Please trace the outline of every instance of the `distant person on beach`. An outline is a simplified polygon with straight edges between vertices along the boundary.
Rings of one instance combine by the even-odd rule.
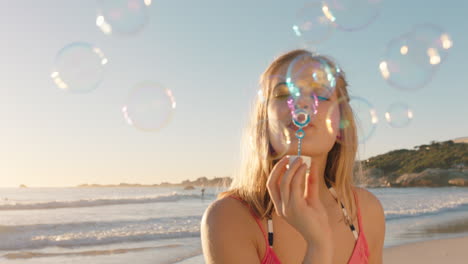
[[[353,179],[353,172],[358,144],[357,131],[349,96],[345,74],[337,64],[327,56],[314,54],[306,50],[294,50],[277,57],[260,77],[261,100],[256,100],[251,116],[249,129],[244,136],[245,148],[241,173],[235,178],[228,190],[220,193],[217,198],[205,211],[201,223],[201,239],[205,262],[209,264],[266,263],[294,263],[381,264],[385,233],[385,218],[382,205],[375,195],[363,188],[357,187]],[[303,127],[304,137],[293,117],[292,106],[309,111],[316,110],[309,124]],[[323,85],[324,81],[335,82],[334,87]],[[301,157],[294,159],[293,155],[298,155],[301,148]],[[289,98],[299,97],[293,104]],[[330,94],[322,93],[324,89],[329,89]],[[305,162],[311,157],[310,165]]]
[[[202,187],[201,192],[201,198],[203,199],[204,198],[205,188]]]

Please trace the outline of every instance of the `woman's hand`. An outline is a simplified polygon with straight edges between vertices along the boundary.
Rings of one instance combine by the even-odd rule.
[[[286,166],[289,161],[289,157],[285,156],[275,165],[270,174],[267,183],[267,188],[278,215],[284,219],[299,232],[302,234],[307,243],[314,245],[329,245],[331,242],[331,229],[328,223],[328,215],[321,201],[319,200],[318,177],[317,169],[312,161],[310,172],[306,177],[307,166],[299,156],[287,170]]]

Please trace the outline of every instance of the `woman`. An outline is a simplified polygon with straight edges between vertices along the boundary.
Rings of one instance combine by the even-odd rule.
[[[379,200],[369,191],[353,186],[353,170],[357,148],[357,139],[355,123],[350,105],[344,73],[328,57],[315,55],[305,50],[294,50],[275,59],[262,75],[260,80],[261,92],[266,99],[255,102],[250,129],[246,136],[247,152],[244,156],[243,171],[233,182],[228,190],[218,195],[218,199],[205,210],[201,224],[201,240],[206,263],[284,263],[288,264],[301,263],[369,263],[373,264],[382,263],[382,254],[385,231],[385,217]],[[310,125],[303,127],[304,137],[299,141],[295,136],[300,127],[295,127],[291,122],[295,117],[292,107],[307,110],[311,120]],[[321,87],[320,74],[327,70],[332,73],[333,85],[328,85],[324,93],[317,90]],[[289,155],[297,155],[299,145],[302,157],[292,160]],[[302,162],[307,157],[311,157],[312,163],[310,167]],[[297,88],[298,93],[293,92],[292,88]]]

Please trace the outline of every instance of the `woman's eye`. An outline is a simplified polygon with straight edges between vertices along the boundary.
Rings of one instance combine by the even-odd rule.
[[[317,96],[318,100],[323,101],[329,101],[329,98],[321,96]]]
[[[283,93],[279,94],[277,94],[276,93],[275,98],[283,98],[288,97],[291,95],[288,93]]]
[[[285,99],[291,96],[290,90],[288,85],[284,82],[279,82],[281,83],[276,84],[273,90],[273,97],[279,99]]]
[[[274,95],[275,98],[286,98],[290,96],[291,94],[288,89],[282,89],[282,90],[275,92]]]

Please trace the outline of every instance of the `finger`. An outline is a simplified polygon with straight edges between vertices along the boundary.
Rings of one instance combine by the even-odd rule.
[[[286,166],[289,162],[289,157],[285,156],[276,164],[275,165],[270,173],[269,177],[267,181],[267,188],[276,211],[278,215],[281,215],[282,210],[281,203],[282,205],[279,187],[277,183],[280,176],[284,174],[287,170]]]
[[[297,203],[302,201],[305,200],[305,185],[307,168],[307,164],[303,163],[298,169],[293,177],[291,184],[290,197],[290,202],[293,203]]]
[[[301,157],[297,157],[289,168],[280,180],[280,192],[283,206],[283,210],[286,208],[289,203],[290,191],[290,184],[293,176],[296,172],[297,170],[303,162]]]
[[[319,190],[318,171],[317,165],[314,163],[312,163],[310,168],[310,172],[308,177],[307,178],[307,182],[306,187],[307,185],[307,191],[306,200],[309,205],[310,205],[319,200],[319,193],[318,195]]]

